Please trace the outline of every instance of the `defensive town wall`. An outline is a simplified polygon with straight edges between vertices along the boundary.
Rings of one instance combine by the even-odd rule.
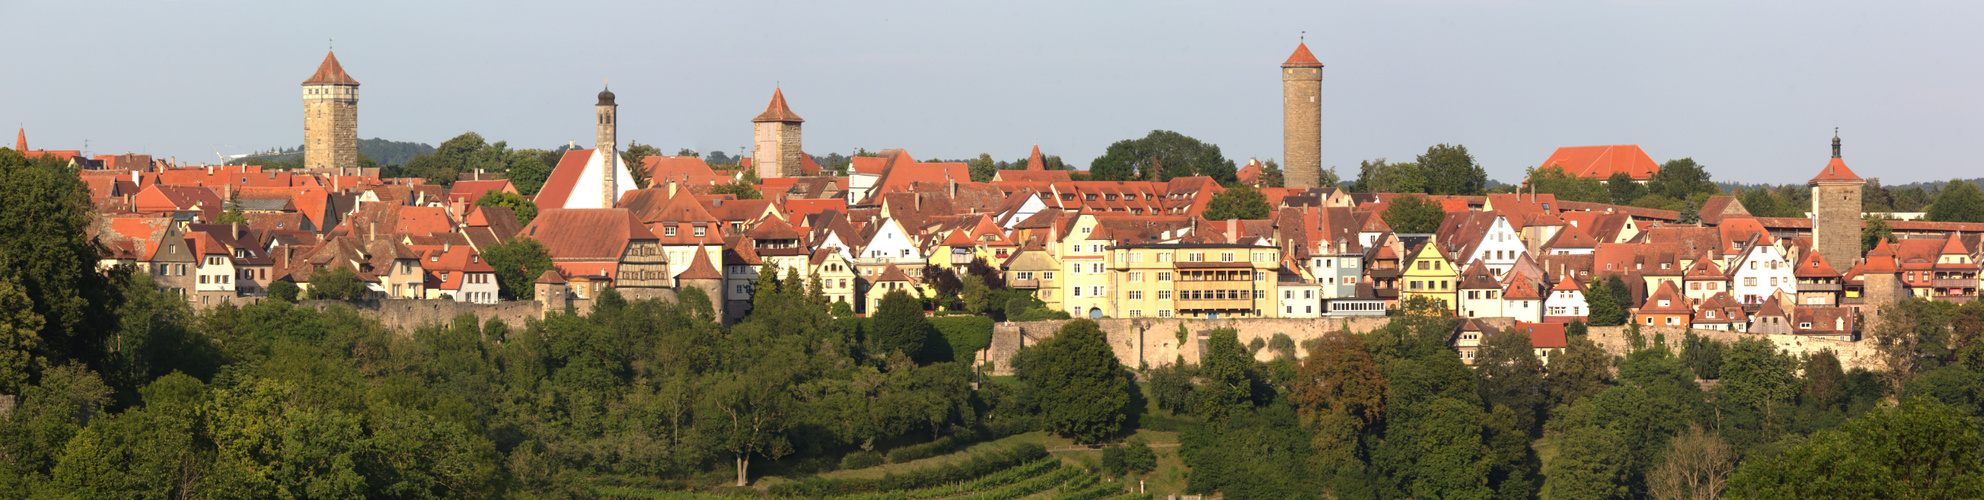
[[[479,323],[498,318],[511,327],[521,327],[528,319],[541,318],[547,312],[545,303],[537,301],[507,301],[494,304],[479,304],[446,300],[410,299],[366,299],[349,301],[325,300],[309,300],[297,302],[299,306],[323,311],[335,305],[346,305],[369,317],[375,318],[385,327],[405,334],[425,325],[446,325],[460,315],[467,314],[477,316]],[[627,301],[657,299],[672,302],[678,299],[672,289],[630,289],[617,289]],[[567,299],[564,303],[581,315],[587,314],[592,310],[593,299]]]
[[[1328,332],[1347,329],[1352,332],[1365,332],[1384,327],[1391,319],[1384,317],[1289,319],[1108,319],[1096,320],[1121,363],[1130,367],[1157,367],[1179,362],[1198,364],[1211,331],[1221,328],[1234,327],[1243,346],[1259,338],[1266,342],[1277,334],[1286,334],[1299,346]],[[1765,337],[1781,350],[1799,356],[1830,349],[1836,353],[1844,369],[1862,367],[1874,370],[1886,369],[1872,343],[1829,340],[1791,335],[1773,335],[1711,330],[1693,330],[1697,335],[1726,342],[1748,337]],[[975,354],[974,365],[992,364],[993,375],[1011,375],[1010,358],[1021,349],[1051,337],[1067,320],[995,324],[991,345]],[[1589,330],[1589,338],[1613,355],[1623,355],[1633,350],[1628,327],[1594,327]],[[1640,333],[1648,346],[1659,339],[1678,350],[1688,329],[1667,327],[1642,327]],[[1255,353],[1256,360],[1267,361],[1275,354],[1264,349]],[[1178,333],[1181,326],[1185,329],[1184,341],[1180,342]],[[1298,356],[1307,354],[1298,348]]]

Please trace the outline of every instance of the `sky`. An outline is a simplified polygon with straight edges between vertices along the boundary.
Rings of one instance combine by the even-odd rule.
[[[516,148],[591,144],[595,95],[607,80],[619,99],[620,141],[736,154],[751,142],[751,120],[779,87],[805,122],[804,149],[813,155],[902,147],[918,159],[1023,158],[1033,144],[1081,169],[1113,143],[1165,128],[1216,144],[1236,163],[1282,156],[1279,66],[1302,40],[1326,66],[1322,94],[1322,163],[1353,179],[1360,159],[1408,160],[1435,144],[1464,144],[1493,179],[1512,183],[1558,147],[1638,143],[1656,162],[1692,156],[1719,181],[1802,184],[1827,163],[1834,127],[1839,127],[1847,163],[1861,175],[1892,184],[1984,175],[1984,160],[1972,153],[1984,121],[1984,2],[1407,0],[1403,1],[875,2],[753,1],[460,2],[91,1],[35,2],[0,0],[0,63],[0,124],[25,127],[32,149],[87,149],[88,154],[146,153],[190,163],[302,142],[301,87],[331,47],[360,88],[358,135],[436,145],[468,130]]]

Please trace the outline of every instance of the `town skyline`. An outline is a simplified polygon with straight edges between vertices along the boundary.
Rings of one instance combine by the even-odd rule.
[[[585,103],[605,79],[624,97],[625,141],[733,155],[750,144],[746,123],[773,88],[784,88],[795,110],[812,121],[809,154],[904,148],[923,158],[1017,157],[1035,144],[1082,169],[1111,143],[1165,128],[1217,144],[1238,163],[1282,154],[1273,68],[1304,36],[1324,68],[1321,164],[1353,178],[1359,159],[1407,159],[1435,143],[1465,144],[1496,181],[1513,182],[1557,147],[1638,143],[1657,161],[1693,157],[1723,182],[1796,183],[1824,162],[1831,130],[1840,127],[1863,174],[1891,184],[1948,179],[1930,165],[1944,164],[1984,102],[1965,71],[1935,61],[1972,59],[1980,46],[1935,25],[1966,17],[1932,4],[1889,5],[1877,11],[1820,6],[1793,10],[1766,6],[1602,5],[1436,2],[1419,4],[1152,6],[1143,12],[1110,14],[1105,6],[1024,6],[979,12],[871,4],[847,9],[756,4],[643,9],[611,4],[580,9],[526,7],[467,12],[425,5],[395,14],[365,5],[313,15],[299,28],[250,22],[293,13],[287,7],[258,5],[132,6],[102,14],[108,23],[209,17],[244,25],[229,33],[269,43],[235,44],[233,35],[196,31],[141,44],[114,35],[15,55],[16,65],[47,68],[84,60],[88,67],[123,68],[137,79],[12,79],[0,84],[10,95],[40,97],[0,103],[0,119],[21,125],[37,148],[88,149],[91,154],[143,153],[193,162],[301,143],[293,92],[330,41],[367,92],[358,136],[435,144],[468,130],[519,147],[551,148],[586,139]],[[580,11],[626,12],[625,18],[683,18],[669,29],[588,34],[578,23],[541,25],[529,36],[482,27],[528,18],[549,19]],[[0,13],[42,17],[77,16],[85,6],[8,5]],[[2,35],[24,48],[50,28],[31,27]],[[747,13],[776,24],[818,27],[750,32]],[[1572,83],[1537,85],[1544,75],[1561,75]],[[460,22],[420,23],[445,12]],[[1441,29],[1413,30],[1429,20]]]

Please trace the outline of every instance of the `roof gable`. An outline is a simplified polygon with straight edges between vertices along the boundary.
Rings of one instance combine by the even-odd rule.
[[[315,73],[301,84],[306,86],[315,85],[344,85],[359,86],[359,82],[349,76],[335,57],[334,52],[327,52],[326,56]]]

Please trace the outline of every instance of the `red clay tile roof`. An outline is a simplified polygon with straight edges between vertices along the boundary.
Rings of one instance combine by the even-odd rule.
[[[1323,66],[1307,48],[1305,43],[1299,43],[1298,46],[1288,59],[1280,66],[1284,68],[1309,67],[1319,68]]]
[[[793,123],[805,121],[790,110],[785,99],[782,94],[782,89],[776,89],[766,110],[751,121],[756,122],[788,122]]]
[[[539,208],[560,208],[564,207],[593,152],[592,150],[569,150],[563,155],[550,176],[542,185],[539,192],[532,200]]]
[[[403,207],[398,210],[398,217],[393,229],[395,234],[416,235],[426,235],[436,233],[447,233],[453,230],[455,223],[443,207]]]
[[[1541,300],[1541,295],[1537,288],[1537,285],[1531,281],[1526,279],[1516,279],[1511,281],[1503,295],[1503,300]]]
[[[535,284],[563,284],[567,281],[561,277],[555,269],[553,270],[547,270],[536,279]]]
[[[677,276],[676,280],[707,279],[724,279],[723,274],[716,269],[710,260],[704,247],[698,246],[694,252],[695,256],[688,268]]]
[[[907,275],[900,270],[895,264],[889,264],[879,276],[876,280],[877,283],[884,282],[911,282]]]
[[[657,240],[654,235],[626,209],[544,209],[519,236],[538,239],[555,261],[599,261],[618,262],[630,240]]]
[[[1044,171],[1045,169],[1043,157],[1037,144],[1032,147],[1026,168],[1029,171]]]
[[[1662,280],[1657,290],[1647,298],[1645,305],[1640,309],[1639,314],[1667,314],[1692,315],[1693,312],[1688,301],[1683,298],[1673,282]],[[1659,300],[1668,300],[1669,306],[1665,307],[1659,307]]]
[[[1837,278],[1841,275],[1816,251],[1805,251],[1802,260],[1796,265],[1795,276],[1802,278]]]
[[[1515,323],[1513,331],[1523,331],[1529,333],[1533,348],[1567,348],[1567,341],[1565,331],[1566,324],[1554,323],[1532,323],[1519,321]]]
[[[1623,172],[1635,180],[1647,180],[1659,171],[1659,167],[1638,145],[1610,145],[1606,146],[1561,147],[1541,163],[1539,169],[1559,165],[1568,175],[1603,180],[1609,178],[1614,172]]]
[[[313,85],[349,85],[356,86],[361,85],[346,73],[332,52],[327,52],[326,57],[312,76],[301,84],[306,86]]]
[[[1811,180],[1810,184],[1841,182],[1839,183],[1861,183],[1865,181],[1858,176],[1845,164],[1841,158],[1833,157],[1820,173]]]

